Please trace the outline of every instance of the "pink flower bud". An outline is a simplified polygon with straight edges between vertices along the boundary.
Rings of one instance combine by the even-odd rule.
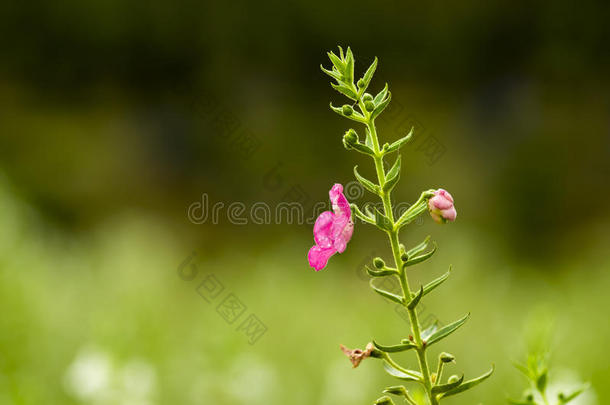
[[[443,224],[449,221],[452,222],[456,219],[457,212],[454,206],[453,198],[450,193],[443,189],[439,189],[435,191],[433,198],[429,198],[428,205],[430,213],[435,222]]]

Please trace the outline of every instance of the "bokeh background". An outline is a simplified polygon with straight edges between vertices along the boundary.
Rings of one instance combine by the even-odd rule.
[[[528,336],[551,324],[547,347],[552,349],[551,384],[593,383],[579,404],[607,404],[610,400],[608,355],[610,287],[608,184],[610,169],[609,5],[594,1],[514,3],[466,1],[440,4],[388,1],[360,4],[336,2],[152,2],[95,0],[66,2],[3,2],[0,12],[0,404],[371,404],[393,380],[372,360],[353,370],[337,346],[362,347],[373,338],[390,343],[406,337],[409,324],[367,286],[361,267],[375,255],[388,256],[387,240],[376,229],[358,224],[348,250],[317,275],[307,264],[306,253],[312,243],[311,223],[255,223],[248,213],[255,204],[301,203],[311,218],[313,203],[326,201],[332,183],[350,184],[355,163],[369,176],[374,172],[368,159],[342,149],[341,136],[352,124],[331,112],[327,103],[344,103],[319,68],[328,49],[350,45],[356,56],[359,76],[376,55],[381,60],[372,87],[377,92],[387,81],[393,94],[392,108],[378,121],[382,142],[395,140],[415,126],[415,141],[404,150],[402,179],[395,200],[413,202],[423,189],[442,186],[454,194],[459,214],[456,223],[442,227],[425,218],[402,233],[403,243],[413,246],[430,233],[441,247],[433,259],[411,272],[414,286],[453,268],[452,278],[425,301],[426,315],[447,323],[471,311],[467,325],[436,348],[456,354],[457,363],[450,372],[476,376],[495,364],[494,377],[450,404],[504,404],[508,395],[517,397],[526,385],[510,362],[526,357]],[[226,211],[231,203],[245,204],[247,224],[238,224]],[[260,321],[266,332],[252,337],[241,326],[247,319]],[[222,303],[236,303],[240,318],[225,320]],[[350,199],[363,204],[370,197],[352,186]],[[195,220],[187,214],[190,206],[199,209]],[[412,356],[401,359],[415,368]]]

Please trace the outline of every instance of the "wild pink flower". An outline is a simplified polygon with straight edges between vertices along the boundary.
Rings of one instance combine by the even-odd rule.
[[[456,220],[457,212],[455,208],[453,199],[450,193],[443,189],[439,189],[435,191],[433,198],[429,198],[428,205],[430,213],[435,222],[442,224],[448,221],[452,221]]]
[[[340,184],[335,184],[328,193],[332,204],[333,212],[329,211],[323,212],[317,219],[314,225],[314,235],[315,245],[308,251],[308,260],[311,267],[318,271],[325,267],[330,257],[336,253],[342,253],[346,248],[347,244],[351,238],[353,233],[353,223],[349,203],[343,193],[343,186]]]

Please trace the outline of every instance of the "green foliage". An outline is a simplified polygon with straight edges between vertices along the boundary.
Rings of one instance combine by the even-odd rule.
[[[388,346],[373,343],[375,349],[381,352],[385,371],[397,379],[416,383],[423,387],[430,405],[436,405],[444,398],[467,390],[479,384],[492,374],[493,368],[487,373],[477,378],[465,382],[463,376],[442,381],[443,364],[453,362],[453,355],[440,356],[438,370],[434,376],[430,371],[426,353],[427,348],[452,334],[465,323],[469,315],[440,329],[435,325],[422,331],[418,318],[417,309],[424,296],[432,291],[448,278],[449,272],[422,286],[417,291],[411,291],[406,271],[409,267],[430,259],[437,250],[436,244],[428,251],[430,237],[408,251],[399,242],[399,231],[429,209],[428,202],[436,190],[424,191],[416,202],[398,218],[393,218],[391,194],[400,180],[402,156],[398,155],[389,170],[385,171],[384,160],[386,156],[401,149],[413,137],[413,129],[404,137],[390,144],[386,143],[381,148],[376,131],[375,120],[387,107],[391,101],[391,94],[386,83],[383,89],[374,96],[367,92],[378,63],[377,57],[361,78],[354,85],[354,58],[350,47],[345,54],[339,46],[339,54],[327,53],[333,66],[329,69],[322,68],[336,83],[331,84],[333,88],[351,100],[353,104],[340,107],[330,106],[338,115],[364,124],[366,128],[365,144],[361,143],[354,130],[350,129],[343,138],[343,143],[347,150],[355,150],[370,156],[374,161],[377,177],[377,184],[361,175],[354,166],[354,174],[359,183],[367,190],[380,198],[383,204],[383,213],[375,207],[372,212],[366,204],[363,213],[355,204],[351,205],[355,216],[365,222],[374,225],[389,237],[396,268],[387,267],[381,258],[374,258],[374,269],[367,267],[367,273],[372,277],[370,285],[375,292],[406,309],[411,320],[411,334],[408,339],[402,339],[401,344]],[[412,351],[417,354],[420,371],[407,370],[391,359],[390,353]],[[401,295],[381,289],[372,282],[378,277],[396,277],[400,281]],[[410,404],[417,404],[403,385],[385,388],[384,393],[400,396]],[[389,397],[381,397],[375,404],[393,404]]]
[[[548,387],[549,377],[549,367],[548,360],[549,356],[547,351],[541,352],[534,351],[528,355],[526,364],[514,363],[515,368],[521,372],[528,381],[529,387],[522,393],[522,399],[517,400],[513,399],[508,399],[509,403],[515,405],[562,405],[567,404],[573,400],[586,390],[588,386],[585,384],[578,388],[567,392],[559,392],[556,398],[550,398]]]

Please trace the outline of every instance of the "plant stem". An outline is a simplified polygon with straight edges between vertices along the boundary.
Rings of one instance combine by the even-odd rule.
[[[425,389],[431,405],[438,405],[438,402],[432,392],[432,382],[426,355],[426,348],[421,337],[421,331],[416,309],[410,309],[407,305],[411,299],[412,295],[405,269],[402,264],[398,231],[397,228],[387,232],[389,237],[396,267],[399,272],[399,278],[403,296],[403,305],[408,312],[411,325],[411,331],[417,345],[416,351]],[[380,189],[381,198],[383,202],[385,214],[393,225],[395,225],[390,193],[383,190],[385,182],[385,171],[383,165],[383,156],[380,150],[379,143],[374,122],[366,111],[360,100],[359,102],[361,109],[365,114],[367,119],[367,127],[370,133],[373,145],[375,166]]]

